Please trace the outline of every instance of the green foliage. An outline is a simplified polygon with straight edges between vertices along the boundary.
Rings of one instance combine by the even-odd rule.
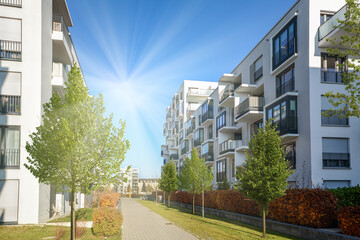
[[[120,228],[122,224],[123,218],[119,210],[115,208],[96,208],[93,213],[93,231],[94,235],[99,236],[105,236],[103,237],[112,236],[118,234],[120,230]]]
[[[225,176],[224,180],[218,185],[218,190],[230,190],[230,186],[231,187],[229,182],[226,176]]]
[[[69,73],[65,91],[65,97],[63,100],[59,95],[54,94],[49,103],[44,104],[43,124],[36,128],[36,131],[30,135],[31,141],[26,143],[26,149],[29,153],[28,162],[25,166],[41,182],[47,184],[53,184],[59,188],[67,187],[61,190],[77,192],[81,191],[86,192],[100,186],[109,184],[116,181],[118,177],[118,172],[125,157],[125,153],[129,148],[129,141],[124,139],[125,127],[125,123],[120,120],[120,129],[112,125],[113,116],[106,117],[103,96],[93,97],[89,95],[80,71],[75,65]]]
[[[168,162],[163,168],[161,175],[161,178],[159,182],[159,187],[169,195],[171,192],[177,190],[178,185],[178,181],[176,171],[176,167],[173,161]]]
[[[339,48],[328,48],[327,50],[330,55],[335,55],[341,57],[348,57],[346,61],[338,64],[339,69],[343,69],[342,77],[345,87],[345,93],[335,92],[330,92],[326,93],[327,98],[334,108],[324,113],[324,115],[331,116],[335,114],[341,117],[349,117],[351,116],[360,117],[360,42],[360,24],[359,26],[360,15],[359,0],[346,0],[347,4],[347,9],[345,15],[345,20],[339,20],[339,25],[334,27],[347,33],[339,39],[336,38],[332,39],[327,39],[332,45],[339,45]]]
[[[360,187],[358,184],[357,186],[349,187],[345,187],[333,189],[326,189],[330,192],[338,199],[338,205],[341,207],[356,206],[360,205]]]
[[[142,192],[146,192],[146,185],[144,181],[142,187]]]
[[[280,146],[281,142],[281,138],[276,130],[276,126],[269,122],[266,123],[264,128],[259,129],[249,142],[249,150],[247,153],[247,158],[244,165],[236,175],[239,182],[237,185],[238,190],[251,199],[257,202],[262,209],[267,209],[271,201],[284,195],[285,195],[286,186],[288,185],[287,180],[289,176],[294,172],[289,169],[289,164],[285,159],[283,155],[283,147]]]

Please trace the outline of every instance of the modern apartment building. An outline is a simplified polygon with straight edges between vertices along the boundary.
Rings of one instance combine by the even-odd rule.
[[[47,221],[53,214],[61,214],[69,212],[69,195],[61,192],[56,192],[53,187],[39,183],[37,179],[24,167],[28,155],[25,149],[26,142],[30,140],[29,134],[35,131],[37,126],[41,124],[41,117],[43,112],[42,105],[48,101],[54,92],[64,95],[64,83],[67,79],[67,72],[75,63],[79,64],[72,40],[68,28],[73,24],[65,0],[50,0],[46,1],[36,0],[0,0],[0,119],[1,141],[0,172],[0,222],[4,223],[35,224]],[[84,194],[77,194],[75,202],[77,208],[84,205]]]
[[[123,183],[119,185],[117,191],[121,193],[122,194],[127,194],[131,192],[133,194],[138,194],[140,190],[139,187],[139,169],[137,168],[130,168],[129,170],[126,168],[122,168],[121,167],[120,172],[121,179],[127,179]]]
[[[150,193],[154,191],[155,191],[158,186],[159,182],[159,179],[153,178],[151,179],[139,179],[139,192],[142,193]]]
[[[214,82],[199,81],[185,80],[177,92],[173,97],[171,105],[167,107],[166,116],[166,121],[163,127],[163,134],[166,138],[166,143],[161,146],[161,156],[164,158],[163,163],[164,165],[171,160],[175,162],[177,170],[180,170],[186,155],[191,154],[191,149],[193,148],[194,144],[192,136],[197,125],[195,120],[194,113],[216,88],[218,84]],[[213,113],[209,113],[209,115]]]
[[[218,86],[203,103],[200,107],[184,118],[185,126],[178,129],[187,133],[181,138],[171,134],[175,125],[169,125],[172,120],[172,106],[168,107],[164,132],[167,138],[175,137],[174,143],[188,148],[174,148],[172,154],[180,163],[189,155],[192,147],[197,147],[199,153],[213,169],[215,185],[226,178],[233,184],[237,167],[244,164],[249,140],[253,132],[262,127],[265,121],[272,119],[277,124],[286,153],[286,158],[296,172],[288,179],[290,186],[307,187],[325,187],[330,188],[360,184],[360,148],[360,119],[351,117],[346,119],[335,116],[328,118],[321,115],[322,112],[328,110],[331,106],[324,96],[328,91],[344,92],[345,88],[341,78],[341,69],[337,68],[337,63],[345,60],[327,54],[327,48],[334,47],[326,39],[338,38],[345,33],[332,27],[338,24],[337,19],[344,19],[344,12],[346,11],[345,0],[299,0],[289,10],[236,67],[231,73],[225,74],[219,79]],[[170,158],[164,154],[164,165]],[[167,146],[162,145],[162,151],[168,150]]]

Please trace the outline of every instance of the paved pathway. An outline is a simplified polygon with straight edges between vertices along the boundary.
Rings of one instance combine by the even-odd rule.
[[[124,217],[122,236],[123,240],[188,240],[195,240],[196,238],[190,234],[169,222],[170,221],[153,212],[149,209],[139,203],[134,199],[130,199],[122,198],[121,203],[122,213]]]

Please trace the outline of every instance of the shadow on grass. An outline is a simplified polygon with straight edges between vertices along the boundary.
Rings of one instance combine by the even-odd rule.
[[[164,210],[169,211],[177,210],[179,212],[193,216],[197,216],[198,218],[197,220],[204,223],[209,224],[220,227],[223,229],[225,228],[232,231],[236,231],[240,233],[240,232],[259,237],[262,237],[262,232],[262,228],[256,226],[243,223],[242,223],[238,221],[216,216],[205,214],[205,218],[201,218],[201,212],[196,212],[195,210],[195,214],[192,214],[192,210],[189,209],[176,206],[172,206],[168,207],[162,204],[161,205],[159,204]],[[258,232],[261,233],[260,235],[255,233],[237,229],[233,227],[224,225],[219,222],[213,222],[206,220],[208,219],[216,220],[220,221],[233,224],[239,226],[247,228]],[[266,233],[281,237],[285,237],[291,239],[301,239],[289,235],[283,234],[270,230]]]

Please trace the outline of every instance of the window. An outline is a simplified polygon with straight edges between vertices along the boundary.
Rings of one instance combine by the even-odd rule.
[[[18,115],[20,114],[21,100],[21,73],[11,72],[4,72],[0,71],[0,87],[1,85],[0,94],[0,114],[13,114]]]
[[[295,54],[296,50],[296,19],[298,18],[294,17],[273,39],[273,70],[275,69],[293,55]]]
[[[211,124],[208,128],[208,139],[212,139],[213,137],[213,125]]]
[[[324,125],[337,125],[344,126],[348,125],[348,118],[339,118],[341,117],[337,114],[330,117],[328,117],[321,115],[321,124]],[[328,100],[326,96],[321,96],[321,114],[331,109],[335,109],[335,108]],[[341,105],[337,108],[343,108],[344,106],[345,105]],[[345,115],[345,111],[341,114]]]
[[[226,111],[223,111],[216,119],[216,135],[218,138],[218,130],[222,128],[226,125]]]
[[[320,16],[320,25],[321,25],[331,18],[333,15],[333,13],[321,13]]]
[[[194,147],[196,147],[203,143],[204,139],[204,129],[202,128],[197,128],[199,129],[195,130],[194,135]]]
[[[292,169],[296,169],[296,145],[295,143],[292,143],[285,145],[284,149],[285,155],[285,160],[287,160]]]
[[[350,141],[346,138],[322,138],[322,149],[323,167],[326,168],[349,168],[350,166],[350,159],[348,147],[348,141]]]
[[[203,124],[206,120],[210,119],[213,119],[213,100],[211,99],[207,101],[201,106],[202,112],[202,122]]]
[[[235,167],[235,159],[232,159],[232,177],[235,177],[236,168]]]
[[[297,97],[293,96],[288,96],[284,98],[266,108],[266,112],[267,120],[273,119],[273,124],[277,124],[277,128],[280,132],[280,136],[289,133],[298,133],[297,124]]]
[[[328,189],[332,189],[342,187],[349,187],[350,185],[350,181],[348,180],[326,180],[322,181],[324,182],[324,187]]]
[[[286,70],[276,77],[276,97],[278,97],[284,94],[284,93],[294,91],[295,87],[294,74],[295,69],[293,64],[292,66],[286,69]]]
[[[1,156],[0,167],[3,168],[19,167],[20,165],[19,157],[20,155],[20,128],[18,127],[2,127],[0,128],[1,146]]]
[[[322,53],[321,56],[321,82],[324,83],[343,83],[342,78],[342,73],[347,70],[346,69],[342,70],[339,66],[339,64],[341,64],[345,63],[346,59],[347,58],[342,58],[335,56],[331,56],[326,53]]]
[[[223,160],[217,161],[216,174],[216,181],[219,182],[223,182],[226,177],[226,161],[224,158]]]
[[[259,59],[254,62],[254,80],[256,81],[260,79],[263,75],[263,64],[262,55]]]
[[[21,30],[21,24],[22,24],[21,20],[8,18],[0,17],[0,59],[11,60],[21,61],[22,55]]]
[[[259,120],[254,123],[253,124],[252,129],[252,133],[250,134],[255,134],[260,130],[258,129],[263,128],[263,119]]]

